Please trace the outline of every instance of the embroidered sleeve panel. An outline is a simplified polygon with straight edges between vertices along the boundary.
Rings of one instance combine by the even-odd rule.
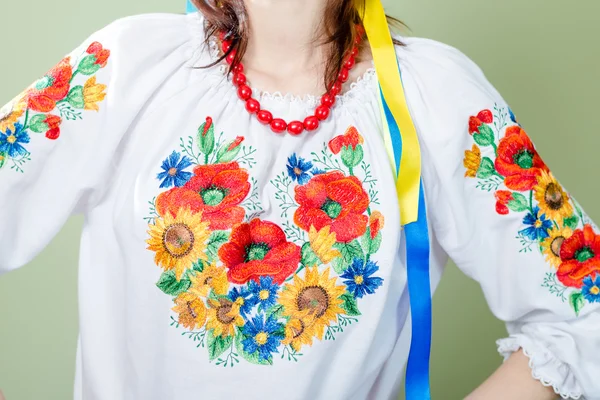
[[[85,117],[86,113],[98,110],[106,95],[107,86],[97,81],[96,75],[99,70],[107,66],[110,56],[110,50],[106,49],[98,42],[92,42],[84,52],[66,57],[42,77],[0,110],[0,168],[6,168],[16,172],[24,172],[26,163],[31,160],[32,155],[28,150],[28,144],[33,140],[59,140],[63,123],[74,124]]]
[[[509,108],[497,106],[492,110],[485,108],[469,118],[469,132],[473,141],[472,148],[466,149],[463,163],[465,170],[465,178],[476,180],[476,188],[490,193],[497,214],[501,216],[516,214],[522,217],[522,227],[514,233],[521,246],[521,252],[539,252],[545,259],[546,271],[539,271],[543,278],[540,283],[551,293],[569,302],[576,315],[587,304],[600,302],[600,236],[597,228],[574,198],[569,195],[553,175],[538,153],[534,145]]]

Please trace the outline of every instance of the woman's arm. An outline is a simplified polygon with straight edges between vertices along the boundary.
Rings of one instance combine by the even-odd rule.
[[[528,357],[526,357],[521,350],[514,353],[480,386],[472,393],[465,400],[503,400],[507,399],[516,400],[552,400],[557,398],[555,393],[551,387],[543,386],[539,380],[533,379]]]

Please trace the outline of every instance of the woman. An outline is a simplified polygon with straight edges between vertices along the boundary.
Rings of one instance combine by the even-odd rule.
[[[0,272],[16,269],[33,258],[75,210],[86,214],[80,262],[80,335],[75,392],[76,399],[170,399],[190,397],[217,399],[241,396],[252,399],[395,399],[410,345],[404,244],[390,163],[385,149],[377,83],[356,3],[340,0],[267,1],[197,0],[201,12],[190,15],[146,15],[119,20],[95,34],[11,103],[0,113],[1,221],[12,229],[0,232]],[[423,154],[423,176],[431,236],[431,274],[436,285],[448,256],[467,274],[481,283],[493,313],[507,323],[510,336],[497,342],[507,362],[469,397],[475,399],[600,398],[599,374],[600,231],[555,179],[511,111],[477,67],[457,50],[429,40],[398,37],[397,56]]]

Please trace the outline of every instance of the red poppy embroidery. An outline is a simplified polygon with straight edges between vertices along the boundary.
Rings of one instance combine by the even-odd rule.
[[[504,190],[499,190],[495,192],[496,204],[496,210],[498,214],[505,215],[509,213],[508,203],[512,200],[514,200],[512,192]]]
[[[295,199],[300,206],[294,214],[294,221],[301,228],[309,232],[311,225],[318,231],[325,226],[330,226],[330,230],[336,234],[337,242],[348,242],[364,234],[368,223],[368,217],[364,214],[369,205],[369,197],[363,188],[361,181],[354,176],[346,176],[338,170],[315,176],[305,185],[295,187]]]
[[[344,135],[340,135],[333,138],[328,144],[331,151],[336,155],[340,152],[343,147],[350,147],[353,149],[355,149],[357,145],[362,144],[364,141],[363,137],[361,136],[356,128],[352,126],[347,129]]]
[[[469,120],[469,133],[472,134],[479,131],[479,127],[483,124],[489,124],[493,122],[493,115],[491,111],[487,109],[479,112],[477,116],[471,116]]]
[[[43,122],[49,127],[45,135],[49,139],[53,140],[58,138],[60,134],[60,124],[62,123],[62,119],[55,115],[48,114]]]
[[[162,215],[169,211],[174,217],[180,208],[187,207],[193,212],[202,211],[203,220],[209,221],[211,230],[226,230],[243,221],[245,214],[244,208],[238,206],[246,197],[250,190],[247,171],[240,168],[237,162],[230,163],[198,166],[194,169],[194,176],[182,187],[176,187],[166,192],[160,194],[156,200],[157,212]]]
[[[590,276],[596,273],[600,275],[600,235],[596,234],[590,225],[585,225],[583,229],[579,229],[574,232],[572,236],[564,240],[560,248],[560,257],[562,262],[558,268],[557,275],[558,279],[566,286],[580,288],[583,286],[583,281],[585,277]]]
[[[228,277],[230,282],[238,284],[244,284],[251,280],[258,282],[261,276],[272,276],[274,281],[278,284],[282,284],[286,278],[295,272],[301,259],[301,250],[299,246],[286,240],[286,236],[282,229],[272,222],[255,219],[250,222],[237,225],[232,230],[229,242],[222,245],[218,253],[220,259],[228,269]]]
[[[106,66],[110,55],[110,50],[104,49],[100,42],[93,42],[86,51],[88,54],[95,55],[96,59],[95,64],[100,66],[102,68]]]
[[[70,58],[66,57],[43,77],[37,81],[27,93],[28,109],[44,113],[54,110],[57,102],[63,100],[67,95],[71,86],[70,82],[73,75],[72,68],[70,64]]]
[[[530,190],[537,184],[537,180],[542,171],[548,171],[547,167],[535,149],[533,144],[523,129],[519,126],[512,126],[506,129],[505,137],[500,140],[498,147],[498,153],[495,162],[495,166],[498,173],[505,177],[505,184],[507,188],[518,191],[526,191]]]
[[[378,211],[374,211],[369,218],[369,223],[370,235],[371,239],[374,239],[382,228],[383,228],[384,224],[384,216]]]

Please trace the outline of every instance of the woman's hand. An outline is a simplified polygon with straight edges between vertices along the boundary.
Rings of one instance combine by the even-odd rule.
[[[512,354],[495,373],[491,376],[479,387],[464,400],[552,400],[558,398],[552,388],[543,386],[541,382],[533,378],[529,364],[529,359],[521,350]]]

